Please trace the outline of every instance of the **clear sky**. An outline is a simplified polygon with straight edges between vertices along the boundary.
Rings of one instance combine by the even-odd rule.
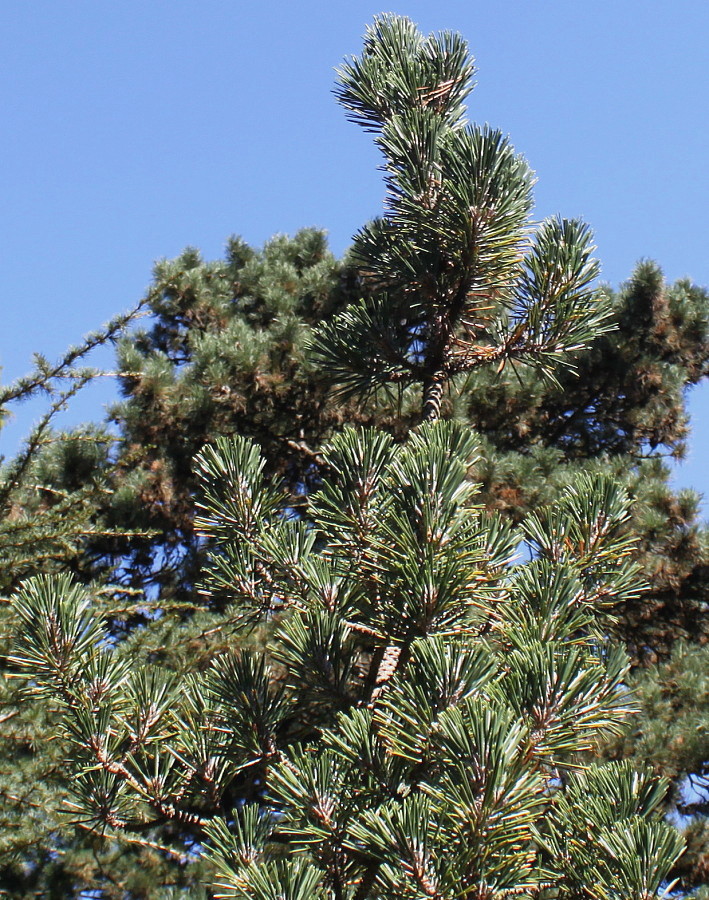
[[[346,54],[358,53],[365,25],[382,10],[409,15],[425,30],[459,30],[469,41],[478,63],[478,87],[470,99],[469,117],[504,129],[538,174],[536,215],[581,216],[594,227],[605,280],[618,285],[642,256],[659,260],[669,280],[685,276],[709,286],[708,65],[709,4],[704,0],[594,0],[456,0],[389,2],[302,0],[35,0],[3,4],[0,20],[0,105],[4,129],[0,160],[3,181],[1,282],[3,311],[0,363],[4,382],[28,371],[33,350],[54,357],[80,336],[131,305],[145,292],[154,259],[175,256],[185,245],[199,246],[207,257],[220,255],[227,235],[237,232],[257,246],[274,234],[312,225],[328,229],[333,250],[340,255],[356,229],[380,210],[383,190],[371,139],[349,124],[332,97],[333,69]],[[701,464],[709,448],[709,389],[700,386],[691,397],[694,439],[677,479],[709,493],[709,474]],[[113,392],[107,385],[90,393],[74,408],[73,419],[98,419]],[[2,431],[4,452],[13,452],[33,413],[29,409]]]

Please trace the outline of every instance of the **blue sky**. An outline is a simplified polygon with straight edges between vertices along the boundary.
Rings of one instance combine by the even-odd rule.
[[[234,232],[259,245],[274,234],[312,225],[328,229],[333,250],[341,254],[355,230],[380,210],[383,189],[371,140],[348,122],[332,97],[333,69],[346,54],[358,53],[365,25],[381,10],[409,15],[425,30],[453,29],[465,34],[478,61],[478,87],[470,99],[470,118],[504,129],[538,174],[536,216],[557,213],[582,217],[594,227],[605,281],[620,283],[641,256],[659,260],[669,280],[685,276],[709,286],[707,122],[709,4],[695,0],[601,0],[588,4],[557,0],[448,0],[397,3],[215,0],[35,0],[5,5],[0,20],[0,98],[5,136],[1,144],[3,324],[0,357],[4,382],[27,371],[33,350],[54,357],[82,334],[130,306],[145,292],[154,259],[174,256],[186,245],[198,246],[210,258],[221,254],[226,237]],[[699,387],[690,399],[695,437],[677,479],[709,493],[709,479],[700,459],[709,446],[709,389]],[[114,392],[106,382],[75,405],[71,419],[97,419]],[[12,452],[37,411],[25,408],[2,433],[3,452]]]

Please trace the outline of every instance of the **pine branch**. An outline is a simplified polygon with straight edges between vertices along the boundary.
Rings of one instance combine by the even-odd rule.
[[[85,377],[81,372],[74,369],[75,364],[98,347],[115,340],[133,320],[148,313],[144,309],[148,303],[148,299],[144,298],[130,311],[114,318],[101,329],[86,336],[80,345],[69,348],[61,359],[52,366],[45,362],[38,366],[34,372],[19,379],[4,389],[0,389],[0,408],[15,400],[26,400],[39,391],[53,392],[52,381],[66,378],[80,380]]]
[[[61,393],[41,419],[30,435],[23,450],[13,461],[5,475],[4,481],[0,487],[0,509],[6,508],[12,493],[18,486],[41,445],[43,435],[56,415],[65,408],[66,404],[91,378],[91,374],[85,374],[77,379],[69,388]]]

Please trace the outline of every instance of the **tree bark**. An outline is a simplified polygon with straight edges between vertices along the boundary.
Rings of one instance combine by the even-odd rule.
[[[444,372],[440,370],[426,377],[423,384],[423,398],[422,417],[423,421],[435,421],[440,418],[442,398],[444,389],[446,382],[446,376]]]

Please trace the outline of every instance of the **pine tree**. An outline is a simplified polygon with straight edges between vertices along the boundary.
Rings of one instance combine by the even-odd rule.
[[[69,747],[59,734],[56,705],[28,702],[27,684],[7,661],[18,622],[8,598],[23,580],[38,573],[70,573],[75,580],[93,587],[95,608],[115,616],[132,602],[123,595],[107,592],[100,576],[105,568],[90,548],[110,528],[105,515],[106,499],[111,493],[111,462],[107,451],[115,439],[106,429],[88,426],[66,433],[53,430],[55,418],[84,386],[103,373],[88,365],[91,352],[97,347],[115,341],[138,314],[143,304],[116,318],[69,350],[54,364],[37,354],[32,372],[0,390],[0,406],[8,415],[17,403],[39,395],[46,397],[48,407],[16,456],[0,467],[0,649],[3,675],[0,685],[0,894],[16,898],[73,896],[74,885],[93,881],[93,873],[110,859],[117,871],[130,864],[124,849],[98,847],[95,839],[67,828],[59,807],[69,791],[64,763]],[[125,532],[114,536],[126,540],[133,536]]]
[[[364,297],[363,306],[379,303],[377,278],[366,272],[367,261],[351,255],[339,264],[329,255],[322,235],[306,230],[291,240],[279,237],[257,252],[232,239],[225,261],[203,262],[192,250],[171,263],[158,264],[148,301],[157,321],[153,329],[125,339],[121,351],[126,399],[114,413],[124,439],[114,521],[152,531],[151,537],[103,545],[119,559],[130,557],[124,576],[133,587],[147,586],[162,615],[159,626],[148,616],[134,615],[128,628],[140,626],[141,652],[157,654],[181,671],[205,665],[233,639],[214,623],[229,597],[199,597],[195,585],[205,546],[194,527],[195,476],[192,455],[217,434],[244,434],[255,438],[265,450],[267,471],[278,473],[288,485],[293,507],[301,507],[303,494],[316,488],[322,475],[322,442],[345,422],[380,425],[401,440],[418,418],[416,385],[404,389],[400,378],[362,403],[333,396],[326,375],[304,352],[314,326],[331,321],[347,304]],[[484,451],[471,476],[482,484],[481,501],[517,523],[538,506],[553,503],[580,472],[607,474],[621,481],[634,499],[629,527],[638,538],[638,553],[648,590],[614,610],[616,632],[624,641],[635,666],[652,666],[640,682],[642,696],[661,691],[667,705],[694,714],[696,702],[675,691],[674,665],[652,665],[668,659],[677,640],[704,643],[707,637],[708,536],[698,517],[698,497],[692,491],[673,491],[664,457],[681,456],[687,431],[686,390],[706,375],[709,358],[708,293],[684,280],[668,286],[657,264],[642,261],[618,292],[603,287],[611,327],[573,354],[574,369],[554,368],[554,379],[540,379],[532,366],[483,366],[451,378],[442,397],[442,415],[468,422],[480,433]],[[661,754],[653,761],[658,770],[677,779],[667,809],[679,812],[684,778],[701,778],[707,756],[690,725],[682,737],[684,747],[695,748],[681,772]],[[691,828],[698,868],[694,876],[682,871],[687,885],[703,882],[701,858],[709,852],[709,830],[700,804]],[[638,735],[653,730],[654,703],[646,702],[635,720]],[[621,752],[633,753],[628,741]]]
[[[212,546],[204,590],[214,600],[213,617],[224,638],[239,631],[238,648],[187,679],[161,665],[154,652],[141,663],[141,636],[117,644],[91,608],[90,593],[64,579],[37,577],[23,588],[16,606],[25,626],[15,659],[62,709],[76,768],[73,807],[76,820],[110,836],[127,833],[143,847],[161,847],[183,867],[206,848],[218,886],[215,896],[264,898],[469,897],[656,897],[682,847],[675,829],[657,818],[667,784],[621,763],[589,766],[585,756],[603,737],[621,732],[632,701],[625,689],[628,659],[610,642],[613,609],[634,599],[639,579],[628,529],[629,499],[607,475],[583,476],[561,491],[555,504],[527,515],[519,531],[482,512],[470,476],[476,445],[467,426],[437,422],[450,391],[482,370],[535,370],[553,381],[585,346],[611,328],[608,300],[591,287],[596,273],[587,227],[575,221],[549,220],[530,234],[531,174],[501,134],[466,125],[461,116],[473,69],[463,40],[453,35],[423,38],[408,20],[383,16],[368,32],[363,55],[341,70],[339,98],[355,119],[373,130],[384,155],[389,197],[386,215],[358,234],[352,254],[363,275],[363,296],[332,318],[310,341],[312,356],[336,384],[341,398],[384,396],[417,409],[423,422],[399,444],[383,431],[347,429],[316,454],[326,478],[298,507],[263,475],[267,463],[247,439],[220,440],[197,457],[204,499],[201,525]],[[528,564],[512,564],[514,550],[523,537],[531,550]]]
[[[214,435],[238,433],[253,437],[266,451],[268,468],[285,479],[297,505],[299,495],[317,486],[322,468],[319,453],[323,442],[346,422],[379,426],[401,439],[418,419],[415,388],[361,403],[334,398],[325,372],[306,356],[305,345],[316,326],[330,321],[346,303],[372,292],[351,257],[338,264],[327,252],[323,235],[305,230],[291,240],[277,238],[258,253],[233,239],[225,261],[202,262],[192,251],[169,263],[160,263],[147,301],[155,320],[154,328],[124,337],[119,351],[125,400],[113,411],[122,438],[114,452],[120,457],[110,514],[112,523],[152,532],[132,545],[105,543],[101,551],[132,559],[126,570],[135,587],[146,587],[166,604],[174,596],[192,605],[201,544],[194,530],[195,477],[191,459]],[[453,379],[443,400],[443,416],[469,422],[485,441],[485,461],[476,472],[487,505],[519,521],[529,509],[552,500],[578,470],[596,467],[622,479],[635,498],[633,517],[652,591],[622,613],[625,640],[643,663],[666,655],[677,638],[694,638],[706,631],[706,542],[698,522],[696,495],[671,491],[665,457],[682,455],[687,429],[685,398],[688,389],[706,374],[709,357],[707,292],[687,282],[666,285],[656,264],[642,263],[618,292],[605,287],[612,330],[596,336],[573,356],[575,371],[555,370],[555,381],[540,379],[534,369],[481,367],[463,379]]]
[[[327,382],[305,363],[304,339],[315,324],[343,304],[346,289],[340,266],[328,251],[323,234],[305,229],[292,240],[277,236],[259,254],[234,237],[230,241],[224,262],[205,262],[191,249],[175,260],[156,264],[155,282],[146,299],[153,316],[153,328],[125,337],[118,348],[122,387],[127,399],[112,412],[121,432],[115,493],[111,502],[112,521],[152,532],[151,538],[101,548],[131,560],[126,567],[133,586],[159,596],[161,603],[182,602],[194,605],[194,579],[200,563],[199,543],[194,532],[194,455],[217,434],[249,434],[263,445],[274,469],[294,487],[309,482],[319,446],[332,429],[357,416],[355,407],[344,408],[328,399]]]
[[[475,489],[466,477],[475,448],[471,434],[457,425],[428,424],[399,446],[380,432],[347,430],[325,452],[333,477],[311,500],[314,525],[282,514],[284,498],[265,478],[257,449],[244,439],[222,440],[200,457],[205,487],[204,527],[218,542],[208,582],[218,591],[228,582],[243,629],[266,628],[265,651],[223,654],[208,671],[185,682],[154,666],[134,668],[128,658],[107,648],[103,630],[83,592],[66,581],[33,580],[22,592],[18,606],[26,628],[18,659],[63,704],[79,770],[72,810],[77,820],[112,834],[121,828],[152,843],[160,826],[168,853],[187,856],[186,847],[211,842],[219,896],[272,897],[279,884],[286,897],[501,897],[522,891],[531,896],[574,896],[654,897],[681,846],[674,828],[653,818],[667,785],[614,763],[578,774],[579,754],[594,745],[599,732],[622,729],[629,698],[621,686],[628,670],[624,654],[606,645],[601,610],[611,601],[636,590],[623,527],[629,502],[609,479],[583,480],[557,506],[529,519],[524,534],[540,553],[532,564],[508,567],[520,536],[470,504]]]

